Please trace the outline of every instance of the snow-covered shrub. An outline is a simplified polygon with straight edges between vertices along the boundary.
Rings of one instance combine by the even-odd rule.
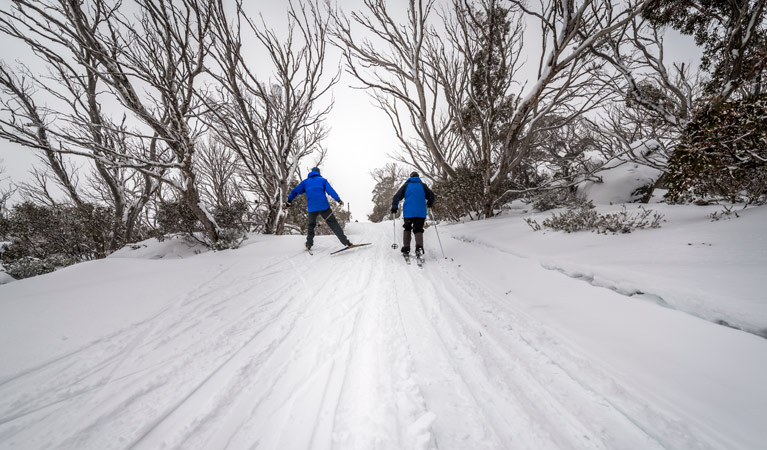
[[[496,200],[505,192],[513,187],[512,182],[508,180],[500,185],[492,192],[486,194],[483,182],[483,169],[479,167],[460,167],[455,170],[456,176],[452,178],[435,182],[431,187],[435,195],[434,212],[437,217],[455,221],[467,217],[473,220],[487,215],[488,205],[491,201]],[[504,200],[511,201],[512,197]]]
[[[572,207],[576,206],[581,202],[577,194],[568,188],[568,189],[545,190],[535,194],[531,199],[531,204],[534,209],[541,212],[564,207]]]
[[[484,209],[484,190],[482,180],[482,174],[476,169],[462,167],[456,169],[456,177],[435,182],[431,188],[435,195],[434,212],[438,217],[456,221],[465,216],[472,218]]]
[[[622,212],[611,214],[598,214],[592,202],[584,202],[579,206],[551,216],[543,221],[542,225],[530,218],[525,219],[528,224],[534,231],[538,231],[545,227],[560,231],[571,232],[590,230],[599,233],[608,234],[629,233],[636,229],[651,228],[659,228],[663,215],[644,208],[640,206],[638,212],[634,213],[628,211],[624,205]]]
[[[156,218],[157,228],[154,236],[161,240],[166,236],[179,234],[197,239],[203,233],[203,226],[189,208],[182,200],[173,202],[164,202],[159,205]],[[237,248],[244,239],[247,230],[248,214],[247,203],[237,201],[228,206],[216,208],[212,213],[219,228],[219,241],[210,246],[215,249]]]
[[[243,229],[237,228],[224,228],[219,231],[218,236],[219,238],[217,242],[210,247],[215,250],[234,249],[238,248],[247,237],[246,233]]]
[[[23,279],[52,272],[57,269],[65,267],[79,262],[79,260],[70,256],[59,254],[55,254],[42,259],[28,257],[24,257],[20,259],[6,263],[5,271],[11,276],[16,279]]]
[[[225,229],[230,229],[243,231],[247,229],[247,224],[249,212],[248,209],[248,204],[244,201],[235,201],[229,205],[217,207],[214,211],[213,215],[218,226]]]
[[[158,206],[156,217],[157,230],[155,230],[159,238],[169,235],[181,233],[187,235],[193,235],[198,232],[202,232],[202,225],[188,206],[182,201],[163,201]]]
[[[732,202],[763,203],[767,201],[767,125],[767,94],[757,98],[740,100],[723,103],[717,108],[708,107],[700,110],[688,125],[680,142],[669,161],[667,199],[672,202],[683,202],[701,198],[723,198]]]
[[[717,211],[713,213],[708,216],[712,222],[720,220],[724,218],[731,219],[734,214],[735,219],[740,217],[737,211],[734,210],[734,206],[729,206],[723,205],[722,209],[721,211]]]
[[[42,206],[26,202],[14,206],[6,216],[0,219],[0,235],[5,236],[10,242],[3,251],[1,258],[6,267],[10,268],[15,262],[27,259],[45,261],[49,258],[56,258],[53,263],[24,263],[35,265],[45,264],[57,267],[66,262],[70,263],[105,257],[109,247],[111,217],[111,212],[106,208],[90,205],[84,205],[80,207],[63,205],[51,206]]]

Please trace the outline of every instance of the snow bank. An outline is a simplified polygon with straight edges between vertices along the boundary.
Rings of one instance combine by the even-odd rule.
[[[591,201],[595,204],[616,204],[636,202],[644,195],[638,190],[655,182],[661,174],[659,170],[632,162],[619,162],[596,174],[601,178],[603,182],[586,181],[579,185],[578,194],[586,199]]]
[[[134,244],[130,244],[115,252],[108,256],[111,258],[127,258],[150,259],[175,259],[188,257],[209,251],[209,249],[200,243],[185,237],[177,236],[167,238],[162,241],[153,238]]]
[[[591,200],[595,204],[613,204],[630,203],[638,201],[643,195],[640,189],[654,184],[663,172],[646,165],[640,164],[623,157],[611,162],[602,170],[595,174],[601,178],[601,182],[585,181],[578,186],[578,194],[587,200]],[[652,159],[656,164],[661,163],[660,156],[653,155],[659,144],[653,140],[645,142],[638,141],[631,144],[633,153],[639,158]]]
[[[15,279],[5,272],[0,271],[0,285],[16,281]]]
[[[549,230],[534,232],[522,219],[530,217],[540,222],[554,212],[532,213],[517,209],[491,220],[448,227],[456,238],[469,240],[499,249],[514,255],[537,261],[543,267],[628,296],[635,296],[692,314],[713,322],[725,323],[767,337],[767,298],[763,290],[762,279],[767,267],[767,236],[763,230],[767,219],[767,206],[751,207],[739,212],[739,216],[712,222],[710,215],[721,210],[720,206],[708,206],[651,204],[648,208],[665,215],[660,229],[639,230],[625,235],[603,235],[587,232],[566,234]],[[597,206],[599,213],[616,213],[622,206]]]

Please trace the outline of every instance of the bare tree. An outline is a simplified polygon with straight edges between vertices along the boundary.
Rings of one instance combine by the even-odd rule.
[[[488,180],[487,190],[497,186],[523,162],[531,148],[529,141],[537,130],[541,129],[540,120],[555,113],[569,122],[597,105],[610,95],[603,87],[594,83],[599,76],[599,69],[590,48],[609,37],[642,11],[649,0],[623,2],[601,1],[585,1],[578,3],[572,1],[542,0],[535,6],[530,6],[526,2],[513,0],[511,4],[530,20],[537,20],[541,31],[541,48],[537,71],[537,80],[530,86],[520,90],[504,134],[496,168]],[[486,214],[491,215],[496,198],[489,201],[486,207]]]
[[[4,114],[0,119],[0,137],[26,147],[42,151],[42,159],[54,175],[58,185],[76,205],[85,204],[78,191],[76,178],[61,153],[57,152],[49,129],[49,122],[34,100],[33,96],[36,80],[32,77],[23,75],[18,77],[4,62],[0,64],[0,85],[3,95],[1,99]],[[7,34],[7,29],[2,21],[0,30]]]
[[[210,42],[210,21],[212,5],[201,0],[185,0],[181,2],[142,0],[137,1],[140,11],[137,22],[131,21],[114,8],[110,8],[105,0],[96,0],[87,5],[75,0],[62,0],[41,6],[36,2],[14,0],[31,16],[57,25],[58,30],[92,58],[98,65],[96,72],[123,106],[142,124],[149,128],[148,132],[135,131],[134,135],[146,142],[135,148],[154,148],[148,155],[120,151],[114,155],[120,166],[137,168],[177,189],[185,204],[202,224],[209,242],[218,241],[218,227],[202,201],[196,184],[195,155],[197,142],[203,130],[198,119],[203,107],[198,98]],[[100,20],[105,14],[108,20]]]
[[[242,188],[239,181],[239,175],[242,169],[239,159],[233,150],[225,147],[213,138],[206,143],[200,145],[200,150],[197,155],[198,161],[200,185],[201,192],[208,203],[214,205],[219,209],[230,207],[233,202],[245,201]]]
[[[434,11],[435,0],[418,1],[410,0],[407,11],[407,23],[401,24],[390,13],[384,0],[363,0],[367,12],[351,12],[351,20],[341,11],[333,11],[333,26],[332,35],[335,43],[343,53],[347,69],[371,94],[378,105],[388,116],[405,153],[410,156],[409,163],[423,172],[443,177],[455,175],[454,166],[459,156],[459,142],[451,131],[450,117],[441,110],[441,104],[444,100],[439,83],[429,64],[430,40],[434,37],[428,22]],[[352,29],[352,22],[372,38],[360,39]],[[415,131],[416,139],[410,139],[410,130]],[[403,110],[406,118],[403,123]]]
[[[56,23],[36,21],[36,12],[25,8],[24,3],[16,3],[14,10],[0,12],[0,32],[23,42],[47,68],[49,75],[35,74],[24,65],[16,73],[4,64],[0,64],[0,85],[4,95],[2,99],[5,114],[0,120],[0,137],[40,151],[41,159],[55,182],[79,209],[87,210],[88,195],[79,187],[77,169],[66,157],[65,153],[91,153],[94,169],[90,182],[102,192],[101,200],[111,206],[113,216],[109,251],[114,250],[132,238],[135,221],[147,200],[146,195],[130,195],[136,184],[136,172],[119,168],[111,156],[127,145],[130,138],[125,132],[124,126],[114,125],[102,111],[98,90],[103,89],[96,72],[98,64],[91,55],[61,33]],[[46,184],[51,177],[37,170],[33,175],[34,182],[23,185],[27,196],[47,204],[56,204]],[[36,94],[45,94],[45,99],[57,104],[56,110],[39,106],[35,100]],[[99,23],[107,19],[108,13],[96,16]],[[152,184],[148,179],[137,181]]]
[[[241,0],[236,3],[236,16],[231,24],[225,13],[223,1],[218,0],[212,25],[215,37],[212,54],[220,70],[213,73],[220,86],[217,92],[219,98],[210,100],[211,106],[208,118],[219,142],[239,156],[247,182],[256,194],[265,213],[264,233],[283,233],[285,217],[283,206],[289,192],[290,185],[297,177],[306,159],[314,155],[314,164],[319,164],[326,152],[322,144],[328,133],[324,122],[333,102],[321,103],[328,95],[330,88],[337,82],[339,74],[329,76],[325,74],[328,19],[322,15],[317,3],[289,2],[287,35],[283,40],[262,18],[259,23],[246,16]],[[256,74],[258,70],[264,71],[264,60],[248,60],[243,54],[243,27],[267,53],[273,77],[265,81]]]
[[[674,63],[669,67],[665,60],[664,37],[661,29],[640,17],[635,17],[609,41],[604,41],[601,46],[592,47],[593,51],[618,71],[622,83],[612,83],[612,88],[619,92],[630,105],[641,108],[649,119],[680,130],[689,122],[696,97],[701,93],[699,89],[700,79],[685,63]]]
[[[702,94],[702,80],[699,72],[693,72],[687,64],[666,61],[663,32],[659,25],[637,15],[609,39],[591,48],[593,52],[612,66],[620,76],[607,79],[605,84],[619,96],[614,104],[607,107],[602,115],[603,125],[599,131],[603,140],[613,149],[608,157],[621,161],[631,161],[657,169],[661,173],[654,186],[662,185],[671,153],[692,117],[694,109]],[[644,200],[649,200],[654,190],[652,186]]]
[[[12,184],[8,183],[10,184],[7,186],[0,185],[0,219],[4,218],[7,214],[7,204],[10,199],[15,193],[17,188]],[[4,183],[9,178],[3,176],[6,171],[5,167],[2,165],[2,161],[0,158],[0,183]]]
[[[512,191],[503,189],[516,175],[528,170],[521,167],[528,159],[536,133],[567,124],[610,97],[612,93],[597,82],[602,73],[590,48],[609,37],[640,13],[649,0],[635,0],[628,2],[542,0],[536,3],[513,1],[503,4],[494,0],[455,0],[450,11],[443,14],[443,25],[449,45],[443,43],[436,28],[426,22],[435,2],[410,2],[407,25],[400,27],[388,12],[383,1],[365,0],[367,13],[352,13],[352,20],[384,45],[353,37],[350,20],[340,13],[335,13],[334,37],[345,55],[348,69],[375,97],[388,115],[413,164],[420,167],[424,161],[433,161],[439,169],[436,176],[453,177],[457,166],[473,164],[483,171],[485,204],[481,213],[492,216],[496,202]],[[521,59],[523,24],[537,21],[541,45],[534,83],[524,83],[522,70],[529,69]],[[400,118],[400,105],[408,113],[417,141],[409,141]],[[560,123],[542,122],[545,117],[559,117]]]

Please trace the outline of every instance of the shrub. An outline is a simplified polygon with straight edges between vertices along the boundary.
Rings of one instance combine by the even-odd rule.
[[[664,215],[639,207],[640,212],[634,213],[627,212],[625,205],[620,213],[602,215],[597,212],[592,202],[586,202],[559,214],[552,214],[552,217],[545,219],[542,225],[530,218],[524,219],[534,231],[538,231],[545,227],[570,233],[578,231],[589,230],[604,234],[610,233],[614,234],[623,233],[629,233],[636,229],[651,228],[659,228]]]
[[[761,203],[767,201],[767,129],[767,95],[755,98],[727,102],[716,108],[708,107],[699,111],[686,128],[682,139],[669,160],[668,173],[668,191],[666,198],[672,202],[681,202],[710,197],[722,197],[732,202],[743,201]]]
[[[243,229],[237,228],[222,228],[219,233],[219,240],[210,247],[215,250],[234,249],[238,248],[247,237],[247,233]]]
[[[161,240],[170,235],[181,234],[202,242],[197,238],[199,234],[204,231],[202,225],[191,210],[181,201],[173,201],[169,202],[163,202],[159,205],[156,220],[157,224],[156,237]],[[219,228],[219,241],[209,246],[215,250],[237,248],[246,237],[247,225],[249,211],[245,201],[238,201],[224,207],[219,207],[212,212],[214,218]]]
[[[93,205],[85,205],[81,207],[63,205],[51,206],[42,206],[26,202],[14,206],[6,217],[0,219],[0,235],[5,236],[10,242],[2,252],[2,259],[5,264],[27,258],[35,260],[45,260],[56,255],[61,255],[73,261],[89,260],[106,256],[110,238],[111,211],[106,208]]]
[[[531,199],[531,203],[533,208],[538,211],[547,211],[553,209],[564,207],[574,207],[580,204],[581,202],[573,191],[569,189],[556,189],[537,192]]]
[[[5,270],[8,274],[17,279],[27,278],[52,272],[57,269],[77,263],[78,259],[66,255],[56,254],[40,259],[29,257],[24,257],[14,261],[5,263]]]
[[[247,230],[248,213],[249,214],[247,202],[240,200],[242,201],[236,201],[229,205],[217,207],[213,214],[215,220],[219,227],[226,229]]]
[[[204,231],[202,225],[195,215],[183,201],[164,201],[159,204],[156,216],[157,229],[156,231],[161,237],[179,233],[187,235],[193,235],[198,232]]]

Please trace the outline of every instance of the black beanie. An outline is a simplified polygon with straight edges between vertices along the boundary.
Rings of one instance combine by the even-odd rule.
[[[417,172],[416,173],[415,171],[411,173],[410,176],[411,177],[417,177],[419,176]]]
[[[318,167],[314,167],[310,170],[313,172],[317,172],[317,174],[320,174],[320,169]]]

